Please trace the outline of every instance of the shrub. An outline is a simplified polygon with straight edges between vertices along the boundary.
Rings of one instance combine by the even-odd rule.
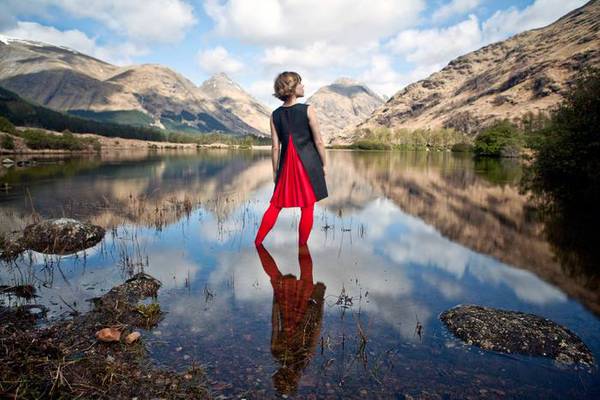
[[[0,148],[1,147],[8,150],[13,150],[15,147],[15,145],[13,137],[7,134],[6,134],[2,136],[2,140],[0,144]]]
[[[586,282],[597,282],[599,278],[600,252],[598,247],[597,230],[600,223],[600,213],[598,206],[600,199],[600,109],[600,69],[587,67],[575,78],[574,83],[566,92],[564,101],[552,112],[550,124],[536,134],[539,139],[534,147],[535,158],[530,166],[525,169],[525,176],[521,183],[523,189],[532,191],[535,200],[538,200],[545,222],[545,235],[553,246],[553,250],[561,263],[562,268],[571,276],[579,277]]]
[[[511,157],[518,156],[523,145],[523,140],[521,135],[515,125],[506,120],[495,121],[491,126],[486,128],[476,137],[473,150],[476,155],[481,156],[492,156],[496,157],[507,156]]]
[[[10,120],[2,116],[0,116],[0,131],[9,133],[14,134],[16,131],[15,127]]]
[[[590,205],[600,200],[600,141],[600,72],[599,68],[587,68],[577,77],[574,85],[565,95],[565,99],[552,114],[550,123],[536,134],[539,139],[533,147],[536,154],[534,162],[531,167],[532,182],[539,190],[552,193],[554,197],[566,200],[575,200],[579,202],[585,199],[593,199]]]
[[[28,129],[17,133],[17,134],[24,139],[27,146],[32,149],[54,149],[77,150],[82,150],[86,148],[86,143],[89,142],[82,138],[78,138],[69,132],[59,135],[50,134],[38,129]]]
[[[387,150],[391,148],[389,144],[378,142],[374,140],[362,139],[364,140],[359,140],[354,143],[352,147],[364,150]]]
[[[453,145],[452,144],[451,151],[454,152],[471,152],[473,149],[473,145],[469,143],[461,142],[462,143],[457,143]]]

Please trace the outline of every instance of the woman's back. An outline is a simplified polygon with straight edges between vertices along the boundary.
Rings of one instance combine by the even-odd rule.
[[[290,135],[292,138],[294,147],[303,164],[305,170],[310,180],[317,201],[328,196],[327,188],[323,171],[323,164],[312,135],[308,117],[308,104],[297,103],[292,106],[281,106],[273,111],[273,120],[281,146],[280,160],[276,178],[276,184],[280,175],[288,149]]]

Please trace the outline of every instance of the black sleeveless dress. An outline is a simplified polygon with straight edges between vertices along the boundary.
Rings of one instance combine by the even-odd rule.
[[[298,103],[288,107],[281,106],[273,112],[273,120],[281,146],[278,169],[276,174],[275,187],[271,203],[283,207],[303,207],[327,197],[328,193],[323,168],[323,164],[310,129],[307,112],[308,104]]]

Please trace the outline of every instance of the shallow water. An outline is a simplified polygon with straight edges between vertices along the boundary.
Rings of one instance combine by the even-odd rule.
[[[264,242],[265,251],[257,251],[252,242],[273,187],[269,152],[211,150],[202,152],[120,156],[109,159],[77,159],[27,168],[1,170],[0,182],[10,185],[0,193],[3,232],[23,228],[33,210],[45,217],[67,216],[84,219],[107,228],[106,238],[95,247],[74,255],[59,257],[29,252],[15,263],[0,265],[0,285],[31,283],[37,287],[39,296],[35,301],[50,307],[50,319],[68,316],[71,307],[83,312],[89,309],[86,299],[100,295],[136,272],[145,271],[163,282],[157,301],[166,317],[153,329],[141,331],[155,364],[182,371],[199,362],[208,373],[215,395],[250,398],[271,398],[279,394],[302,398],[392,398],[402,393],[429,398],[502,397],[537,398],[597,398],[600,394],[600,373],[557,364],[548,358],[501,354],[466,345],[447,331],[438,316],[444,310],[460,303],[470,303],[534,313],[565,325],[583,339],[598,361],[600,354],[600,302],[594,277],[571,273],[555,259],[556,248],[545,240],[543,227],[517,186],[522,172],[519,163],[493,160],[477,161],[447,153],[329,151],[328,198],[318,202],[307,252],[300,255],[297,243],[299,208],[283,209],[277,223]],[[22,300],[4,296],[0,301],[13,304]]]

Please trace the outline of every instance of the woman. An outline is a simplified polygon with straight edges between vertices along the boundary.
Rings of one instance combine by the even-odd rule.
[[[324,147],[314,107],[307,104],[297,103],[297,98],[304,96],[304,88],[299,73],[286,71],[278,75],[274,84],[274,95],[285,103],[272,112],[270,120],[272,141],[272,160],[275,188],[268,208],[264,214],[255,239],[255,245],[259,246],[274,225],[282,207],[301,207],[301,215],[299,229],[299,245],[306,244],[313,225],[314,203],[328,196],[325,178],[327,165]]]

